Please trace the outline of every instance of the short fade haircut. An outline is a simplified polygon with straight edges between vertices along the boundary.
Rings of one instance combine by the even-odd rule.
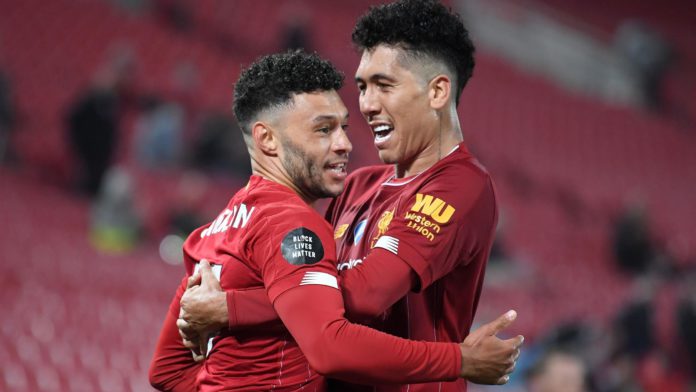
[[[455,102],[458,105],[461,92],[472,75],[475,62],[473,56],[475,49],[468,32],[458,14],[454,13],[436,0],[400,0],[392,3],[371,7],[367,13],[360,17],[352,33],[352,41],[360,51],[371,50],[380,45],[402,48],[407,54],[419,58],[426,56],[443,63],[453,72],[456,79],[453,83],[456,87]]]
[[[301,50],[263,56],[258,59],[247,68],[242,71],[235,87],[233,109],[239,125],[246,137],[251,135],[250,123],[263,111],[274,107],[278,107],[288,104],[295,94],[308,93],[323,91],[339,90],[343,84],[344,76],[328,61],[321,58],[315,53],[307,53]]]

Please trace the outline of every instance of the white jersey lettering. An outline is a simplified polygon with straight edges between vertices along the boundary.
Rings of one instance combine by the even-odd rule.
[[[210,226],[201,232],[201,238],[227,231],[231,227],[236,228],[245,228],[247,225],[255,209],[255,207],[248,208],[243,202],[239,205],[233,205],[232,210],[226,209],[212,222]]]

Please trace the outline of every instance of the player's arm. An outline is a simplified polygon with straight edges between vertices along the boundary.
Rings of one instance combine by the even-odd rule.
[[[418,276],[411,266],[396,255],[384,249],[374,248],[362,262],[351,269],[343,271],[341,284],[346,310],[346,317],[352,321],[366,323],[380,315],[410,291],[418,286]]]
[[[300,286],[285,291],[275,299],[274,306],[280,317],[297,342],[313,368],[318,372],[326,376],[359,383],[419,383],[452,380],[463,376],[475,382],[490,384],[502,384],[507,382],[507,376],[513,369],[522,341],[520,337],[504,341],[494,336],[497,332],[511,323],[514,318],[514,312],[505,315],[495,322],[485,326],[473,333],[461,344],[411,341],[399,338],[356,324],[352,324],[343,317],[343,301],[339,291],[325,285],[331,280],[327,276],[325,283]]]
[[[186,284],[185,279],[178,289],[167,312],[157,343],[149,371],[149,381],[154,388],[161,391],[186,392],[196,390],[195,381],[201,365],[195,361],[190,350],[184,346],[176,324],[179,313],[179,303]]]
[[[196,274],[189,281],[188,288],[196,287],[196,291],[187,290],[181,301],[182,316],[180,322],[183,327],[182,333],[193,341],[198,332],[224,326],[232,330],[242,330],[277,321],[278,315],[269,301],[265,289],[232,290],[222,291],[215,287],[209,287],[200,284],[200,274]],[[381,249],[374,249],[368,257],[368,263],[359,264],[356,268],[344,272],[341,283],[346,310],[346,317],[355,322],[366,322],[382,313],[417,284],[417,277],[409,265],[391,253]]]
[[[391,336],[366,327],[350,323],[343,316],[343,303],[339,289],[318,285],[308,285],[294,288],[286,291],[275,300],[274,307],[283,322],[295,339],[312,367],[318,372],[326,376],[361,383],[413,383],[452,380],[460,375],[461,360],[458,345],[450,343],[430,343],[409,341]]]

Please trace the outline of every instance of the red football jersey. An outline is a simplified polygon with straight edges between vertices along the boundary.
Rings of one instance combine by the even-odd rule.
[[[473,320],[482,287],[485,267],[493,240],[498,217],[494,186],[489,175],[462,143],[447,156],[420,174],[402,179],[394,179],[394,167],[387,165],[368,167],[357,170],[349,176],[344,193],[333,201],[327,212],[327,217],[334,227],[339,271],[353,268],[362,263],[372,248],[382,248],[397,255],[417,273],[420,287],[406,296],[389,309],[374,326],[390,334],[410,339],[440,342],[461,342],[468,334]],[[466,382],[460,379],[452,382],[392,386],[378,386],[367,390],[390,391],[466,391]],[[359,390],[356,385],[349,390]]]
[[[327,223],[287,187],[253,175],[248,185],[234,196],[223,211],[213,222],[194,231],[185,242],[184,251],[187,273],[191,275],[198,260],[207,258],[213,265],[213,271],[218,272],[222,290],[265,288],[272,303],[284,291],[310,281],[336,286],[336,271],[332,267],[335,251],[330,228]],[[275,325],[262,329],[257,328],[232,336],[224,333],[212,340],[212,347],[198,377],[201,391],[224,390],[252,391],[265,390],[288,391],[323,383],[322,377],[310,368],[297,344],[279,320]]]

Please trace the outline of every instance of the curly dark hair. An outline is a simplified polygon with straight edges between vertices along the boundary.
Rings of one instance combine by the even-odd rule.
[[[343,84],[344,76],[328,61],[321,58],[315,53],[307,53],[300,50],[263,56],[258,59],[247,68],[243,70],[235,86],[233,110],[240,126],[245,134],[250,135],[249,123],[262,111],[269,108],[286,104],[292,99],[292,94],[307,93],[321,91],[339,90]]]
[[[475,63],[473,54],[475,49],[468,32],[459,16],[436,0],[401,0],[373,7],[358,20],[352,34],[353,43],[362,51],[373,49],[379,45],[384,45],[402,48],[407,53],[417,57],[425,55],[432,59],[441,61],[456,73],[453,83],[457,86],[455,103],[458,103],[461,92],[472,75]]]

